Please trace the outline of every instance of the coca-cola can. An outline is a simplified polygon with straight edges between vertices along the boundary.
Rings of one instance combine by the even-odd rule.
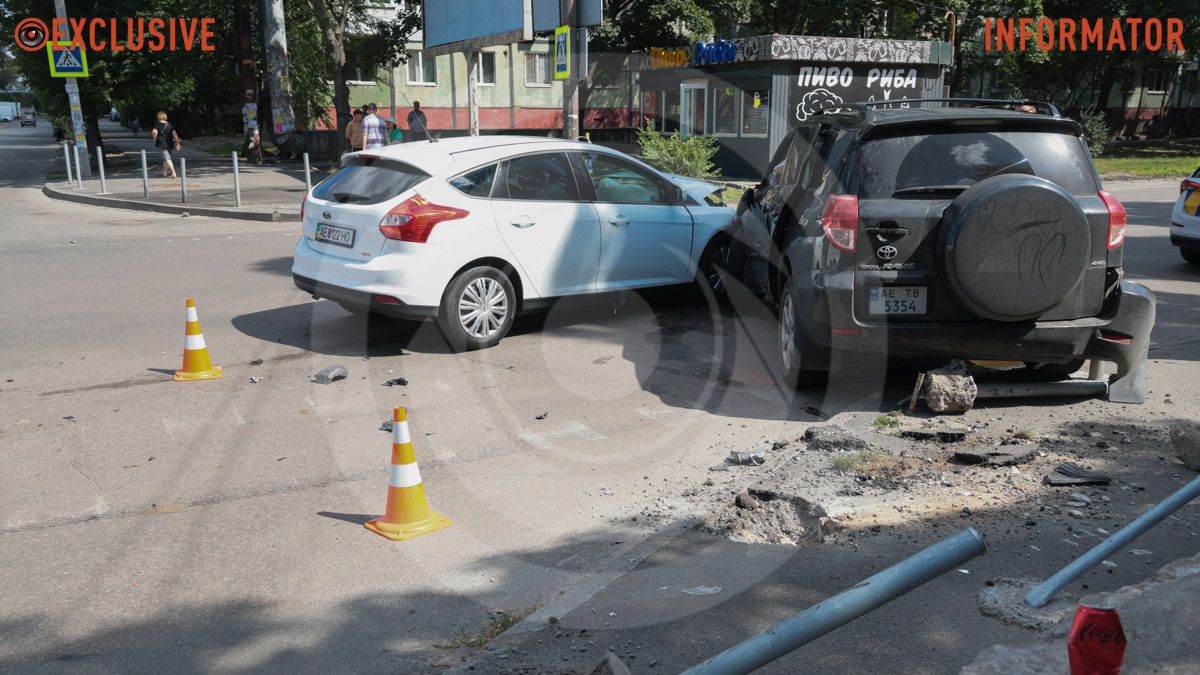
[[[1119,675],[1126,647],[1126,638],[1116,609],[1079,606],[1068,639],[1068,651],[1071,675]]]

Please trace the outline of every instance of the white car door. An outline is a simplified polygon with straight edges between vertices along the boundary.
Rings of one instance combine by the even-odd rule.
[[[543,297],[590,293],[596,291],[596,276],[601,252],[600,223],[593,205],[579,199],[578,189],[565,153],[555,152],[533,154],[511,158],[505,162],[492,195],[493,212],[500,235],[538,294]]]
[[[678,189],[663,178],[633,163],[606,153],[583,152],[579,154],[595,193],[594,207],[599,218],[601,234],[601,252],[597,282],[599,290],[646,287],[678,283],[692,280],[689,264],[693,233],[692,215],[682,203],[674,203]]]

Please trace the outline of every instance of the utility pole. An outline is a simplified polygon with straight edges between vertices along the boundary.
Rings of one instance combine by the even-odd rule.
[[[263,36],[265,73],[270,102],[270,123],[268,133],[277,147],[286,142],[295,130],[295,122],[292,108],[283,0],[260,0],[260,11],[262,18],[261,28]]]
[[[562,80],[563,102],[563,129],[564,139],[573,140],[579,137],[580,133],[579,104],[578,89],[579,79],[573,71],[566,79]],[[569,27],[571,35],[575,36],[575,40],[567,40],[570,53],[569,63],[575,68],[579,68],[579,52],[577,44],[578,36],[578,15],[577,0],[560,0],[560,14],[562,22]]]
[[[65,89],[68,99],[73,131],[76,145],[82,144],[84,149],[83,158],[87,160],[91,155],[87,143],[86,131],[83,119],[78,85],[76,77],[66,78]],[[56,17],[62,21],[65,25],[69,26],[65,6],[65,0],[55,0]],[[84,178],[91,178],[91,173],[90,161],[80,161],[77,169]]]
[[[252,130],[258,127],[257,100],[257,87],[253,57],[252,36],[249,12],[245,0],[235,0],[235,23],[239,44],[239,61],[242,86],[243,104],[244,138],[248,140],[251,136]]]

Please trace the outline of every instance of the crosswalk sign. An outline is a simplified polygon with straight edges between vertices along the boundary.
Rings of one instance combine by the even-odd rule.
[[[88,70],[86,53],[81,44],[73,45],[67,41],[47,42],[47,50],[51,77],[88,77]]]
[[[554,58],[554,79],[567,79],[570,73],[569,62],[570,58],[569,45],[569,26],[563,25],[555,29]]]

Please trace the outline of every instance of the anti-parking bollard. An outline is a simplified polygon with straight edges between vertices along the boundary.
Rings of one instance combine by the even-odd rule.
[[[309,155],[306,151],[303,155],[304,170],[306,189],[306,193],[311,193],[312,189],[311,179],[310,160]]]
[[[64,158],[66,166],[67,180],[68,184],[73,183],[74,181],[70,151],[70,145],[68,141],[63,141]]]
[[[238,157],[237,151],[232,151],[233,173],[234,184],[235,202],[235,207],[241,207],[242,203],[240,191],[240,182]]]
[[[103,146],[97,146],[96,151],[99,177],[101,186],[101,194],[108,194],[104,163]]]
[[[77,187],[77,189],[83,189],[82,178],[82,166],[80,162],[79,148],[77,144],[73,147],[76,169],[75,176]]]
[[[148,198],[149,192],[149,188],[148,171],[146,150],[142,149],[140,153],[142,177],[143,179],[143,194],[144,198]]]
[[[182,199],[182,203],[187,203],[188,199],[187,188],[187,180],[186,157],[180,157],[180,164],[181,189]]]

